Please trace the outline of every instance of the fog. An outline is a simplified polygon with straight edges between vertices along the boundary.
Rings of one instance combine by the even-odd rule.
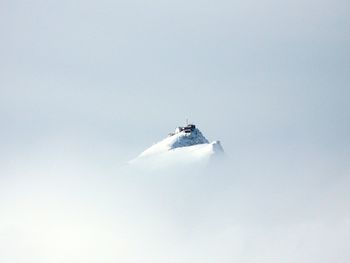
[[[80,152],[86,145],[75,142],[54,144],[52,138],[50,147],[40,153],[33,151],[20,157],[2,171],[1,188],[1,229],[0,242],[2,262],[204,262],[349,262],[350,225],[349,198],[349,170],[341,170],[343,163],[328,157],[315,156],[311,157],[271,154],[267,156],[246,156],[234,157],[229,155],[224,159],[209,165],[194,166],[148,171],[145,166],[129,165],[123,162],[98,161],[98,154]]]
[[[234,1],[107,1],[44,1],[2,0],[0,7],[0,263],[36,262],[279,262],[350,262],[350,180],[350,108],[349,104],[350,90],[350,33],[349,2],[340,0]],[[226,152],[225,160],[210,165],[174,166],[156,171],[128,164],[130,160],[185,122],[186,118],[195,123],[209,141],[220,140]]]

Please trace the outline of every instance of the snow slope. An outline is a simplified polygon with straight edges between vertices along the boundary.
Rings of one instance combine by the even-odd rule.
[[[194,128],[191,132],[180,131],[178,127],[175,132],[171,134],[166,138],[150,147],[143,152],[135,159],[129,162],[131,163],[146,164],[150,165],[154,168],[168,166],[174,164],[187,164],[200,162],[205,163],[209,161],[214,157],[222,155],[224,152],[222,147],[219,141],[210,142],[206,139],[198,128]]]

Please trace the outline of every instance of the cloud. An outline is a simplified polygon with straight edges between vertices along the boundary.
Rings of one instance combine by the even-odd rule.
[[[173,167],[157,172],[128,165],[115,168],[97,168],[85,161],[88,155],[75,152],[55,160],[54,167],[49,158],[34,158],[14,171],[6,180],[2,179],[0,207],[3,215],[0,220],[1,262],[114,262],[233,262],[328,262],[332,261],[347,262],[350,257],[348,250],[350,227],[350,215],[347,209],[349,197],[348,190],[349,180],[347,174],[336,176],[320,171],[311,162],[298,168],[306,174],[295,173],[286,163],[267,163],[266,159],[253,164],[238,163],[231,157],[226,162],[203,167]]]

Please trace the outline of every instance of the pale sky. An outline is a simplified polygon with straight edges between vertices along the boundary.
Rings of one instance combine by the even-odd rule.
[[[59,167],[64,171],[71,168],[61,166],[74,163],[96,169],[96,173],[104,172],[135,157],[146,148],[189,120],[195,123],[209,140],[220,140],[232,163],[236,163],[240,171],[271,173],[267,180],[286,173],[288,183],[295,176],[309,175],[308,179],[317,181],[320,174],[323,188],[326,184],[349,186],[350,166],[350,104],[350,2],[346,0],[311,0],[185,1],[107,1],[76,0],[48,1],[1,0],[0,8],[0,193],[13,188],[23,175],[23,169],[34,175],[38,171],[44,174]],[[342,189],[337,201],[340,211],[344,210],[350,196]],[[316,187],[309,191],[321,196],[323,192]],[[347,214],[339,216],[339,220],[349,220]]]
[[[62,130],[67,130],[67,136],[93,133],[98,137],[121,136],[125,147],[145,147],[150,140],[159,139],[188,118],[199,125],[211,139],[220,138],[228,148],[246,146],[252,140],[282,144],[291,140],[302,144],[310,142],[317,147],[331,147],[337,152],[349,147],[349,96],[350,62],[349,1],[216,1],[104,1],[2,1],[0,14],[1,26],[1,48],[0,109],[5,143],[39,139],[43,136],[60,134]]]

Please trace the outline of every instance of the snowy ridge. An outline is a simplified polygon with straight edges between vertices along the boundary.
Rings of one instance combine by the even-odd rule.
[[[200,129],[195,128],[191,133],[187,133],[183,131],[179,132],[175,132],[175,133],[168,136],[168,137],[152,146],[143,152],[141,153],[139,157],[143,157],[149,155],[155,154],[172,150],[178,148],[182,147],[186,147],[201,144],[208,144],[209,142],[202,134],[199,130]]]
[[[219,141],[215,141],[211,143],[206,139],[199,129],[194,126],[196,125],[189,125],[185,127],[178,127],[174,133],[170,133],[168,137],[150,147],[143,152],[135,159],[128,163],[152,163],[158,166],[166,166],[172,163],[191,163],[201,161],[209,161],[213,156],[220,155],[224,153],[223,149]]]

